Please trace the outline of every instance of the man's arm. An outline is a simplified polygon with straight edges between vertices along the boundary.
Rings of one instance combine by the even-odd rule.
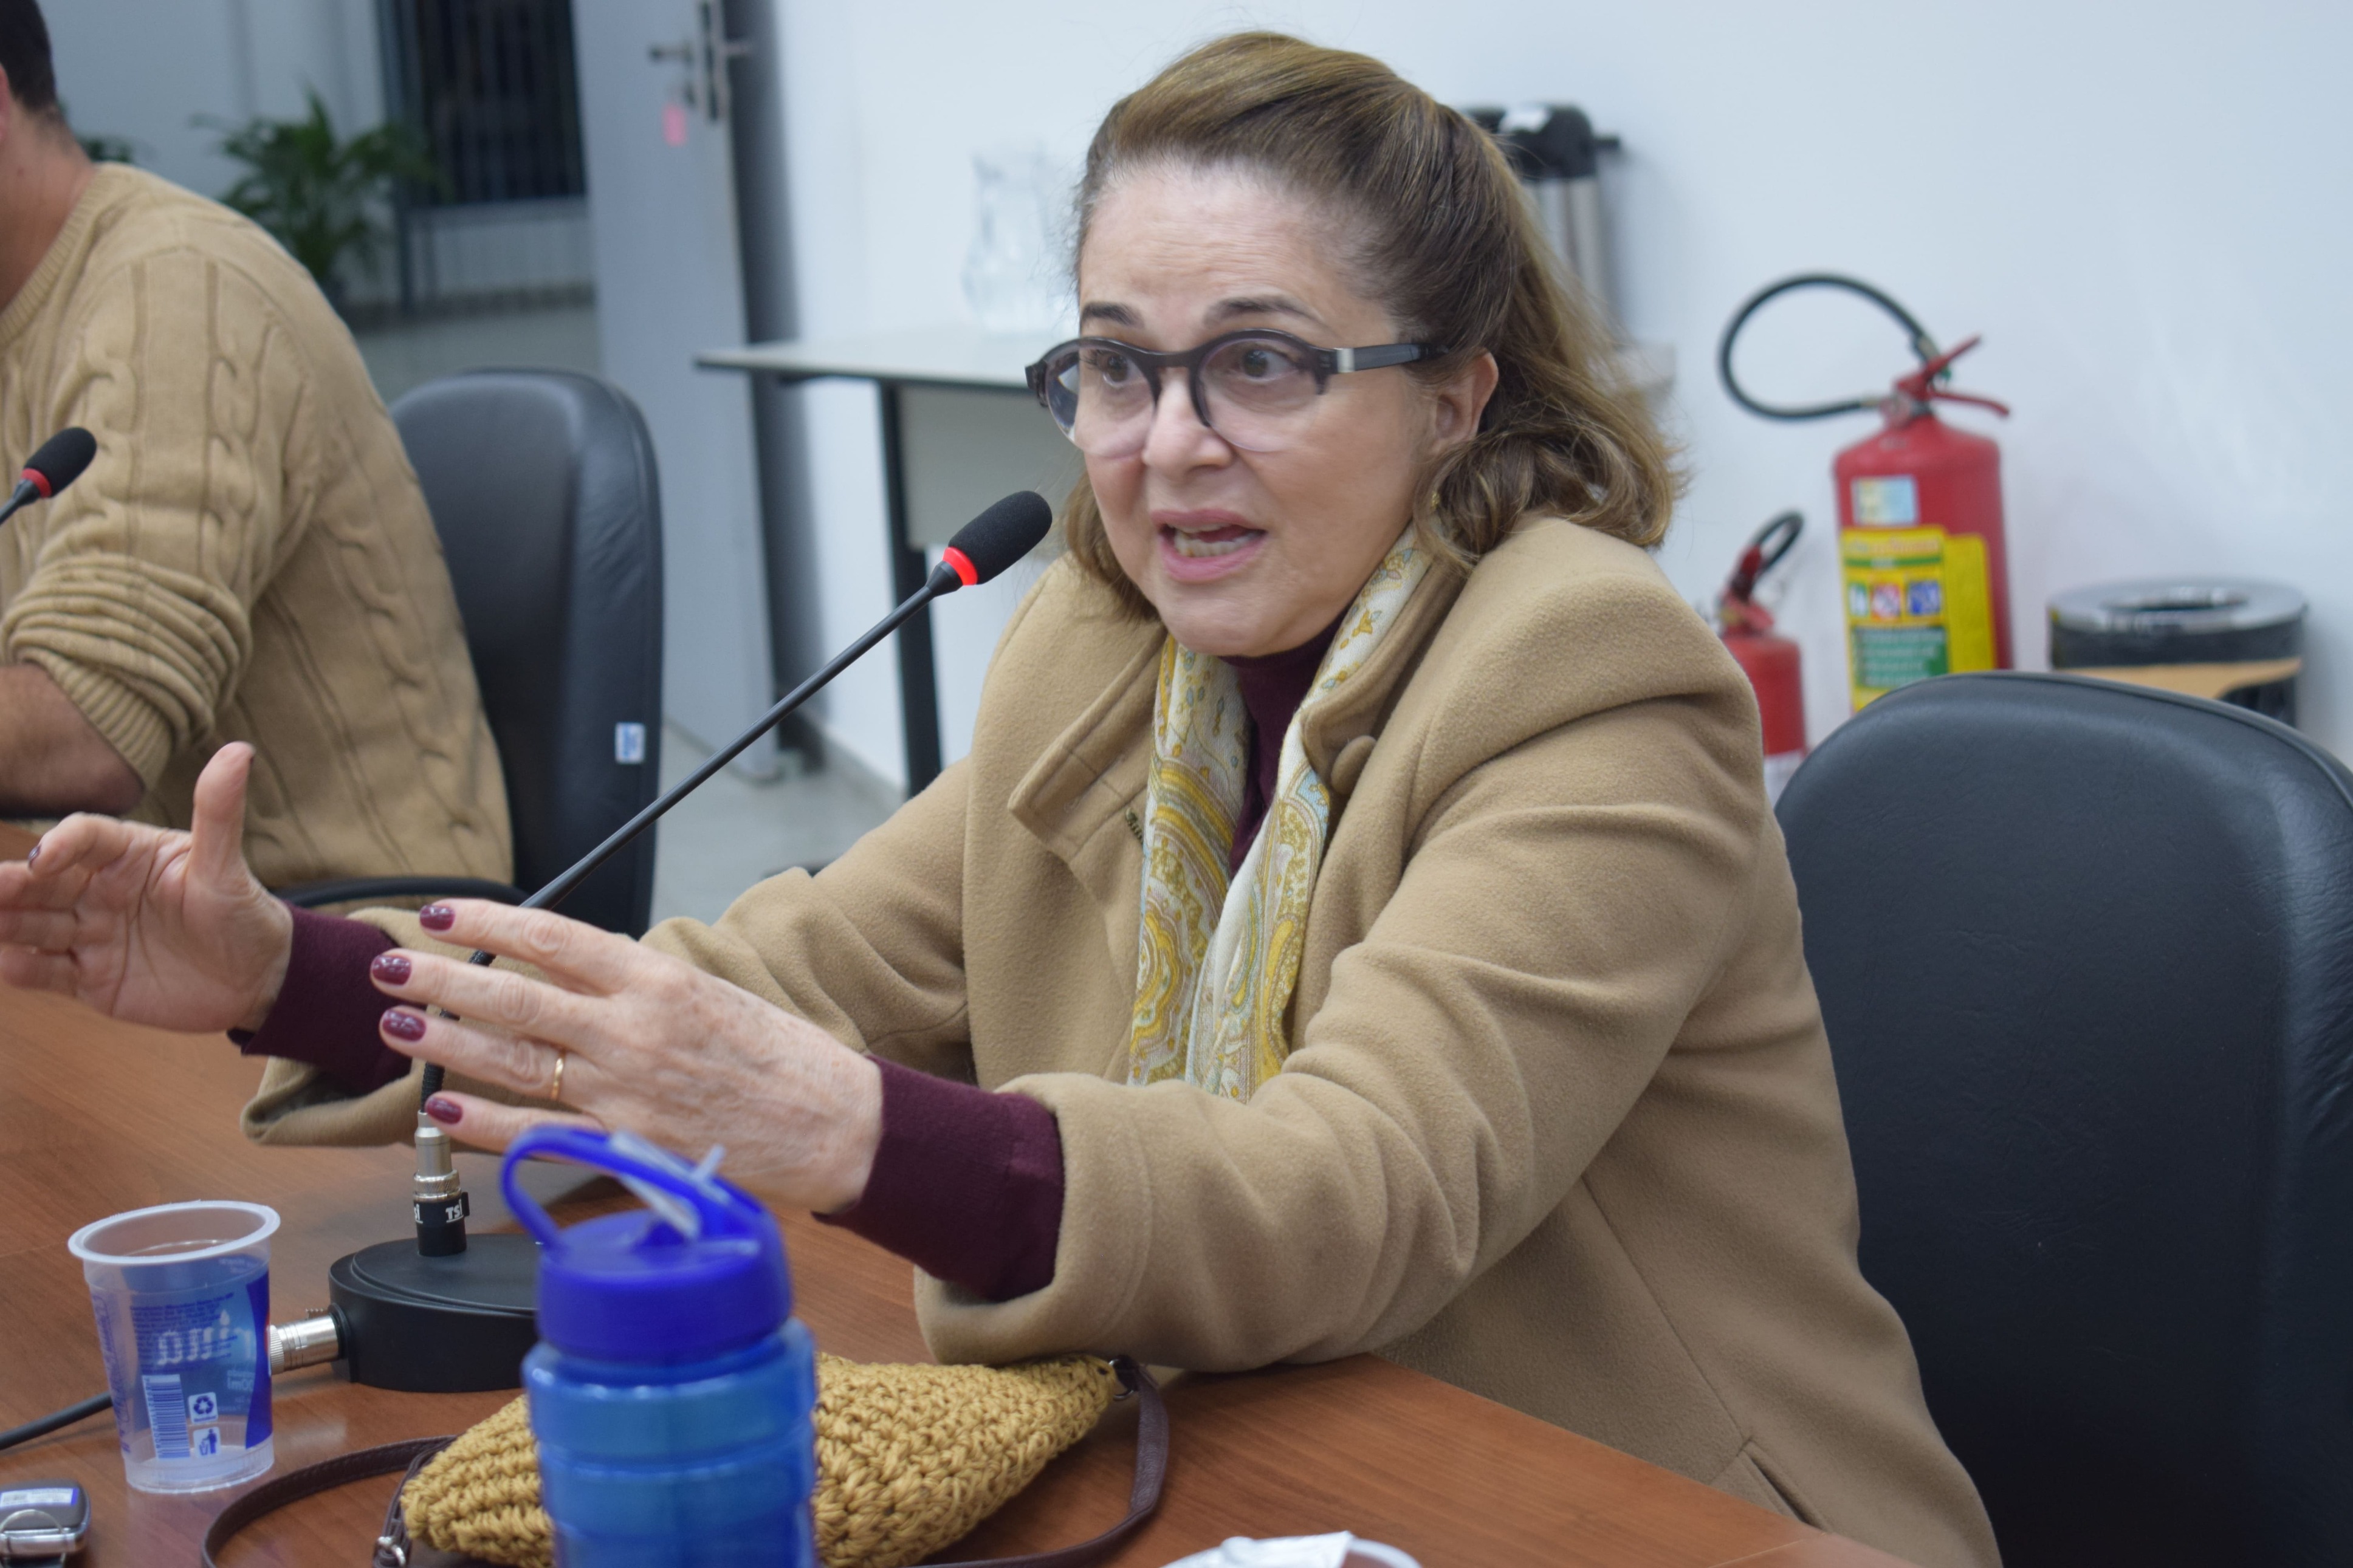
[[[121,816],[137,805],[146,791],[142,778],[40,667],[27,663],[0,665],[0,816],[55,816],[83,810]]]
[[[74,759],[108,779],[117,803],[133,803],[184,753],[213,731],[253,649],[252,614],[290,542],[289,504],[300,503],[286,461],[291,427],[311,400],[300,342],[251,270],[191,241],[109,262],[95,275],[77,279],[45,427],[79,425],[98,434],[99,450],[90,468],[69,491],[11,526],[22,574],[0,616],[0,807],[59,809],[97,805],[87,778],[69,760],[79,748],[43,745],[61,732],[45,724],[27,730],[24,717],[61,697],[79,718],[61,726],[78,738],[83,726],[104,742],[96,758]],[[139,784],[135,792],[104,754],[107,747]]]

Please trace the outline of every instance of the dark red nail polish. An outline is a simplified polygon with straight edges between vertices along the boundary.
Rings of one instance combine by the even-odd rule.
[[[393,952],[384,952],[371,960],[370,969],[372,976],[386,984],[396,985],[406,984],[410,978],[412,971],[411,962],[407,957]]]
[[[437,1121],[446,1125],[455,1125],[461,1120],[462,1109],[455,1100],[438,1095],[427,1099],[424,1108],[427,1115]]]
[[[421,1040],[426,1033],[426,1020],[421,1015],[402,1009],[391,1009],[384,1014],[381,1021],[382,1028],[385,1033],[406,1041],[414,1042]]]
[[[438,931],[449,930],[455,922],[455,911],[448,906],[437,903],[427,905],[418,910],[419,923],[428,930]]]

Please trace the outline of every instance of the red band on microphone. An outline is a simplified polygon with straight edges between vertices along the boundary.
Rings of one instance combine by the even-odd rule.
[[[965,554],[959,549],[950,546],[943,551],[943,561],[954,570],[965,586],[976,585],[980,579],[977,569]]]
[[[43,499],[49,499],[53,494],[53,488],[48,479],[37,469],[27,468],[22,470],[22,479],[34,486]]]

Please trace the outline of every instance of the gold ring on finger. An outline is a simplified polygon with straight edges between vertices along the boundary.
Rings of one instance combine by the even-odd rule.
[[[565,1067],[569,1053],[559,1047],[555,1049],[555,1058],[548,1096],[551,1100],[559,1103],[563,1103],[563,1089]]]

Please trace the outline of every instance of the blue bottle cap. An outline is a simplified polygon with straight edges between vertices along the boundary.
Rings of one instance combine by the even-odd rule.
[[[780,1231],[765,1207],[739,1188],[638,1138],[567,1127],[533,1128],[511,1146],[502,1166],[501,1184],[508,1205],[543,1247],[536,1300],[540,1338],[565,1353],[605,1361],[674,1363],[703,1359],[750,1345],[775,1332],[792,1312],[792,1290]],[[615,1174],[654,1206],[558,1228],[516,1179],[521,1162],[536,1157],[565,1160]]]

